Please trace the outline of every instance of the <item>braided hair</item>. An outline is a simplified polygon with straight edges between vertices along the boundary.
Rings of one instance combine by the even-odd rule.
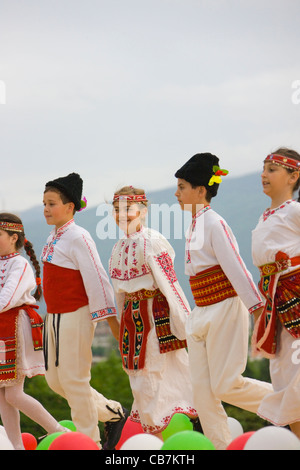
[[[16,244],[16,250],[19,251],[24,247],[25,251],[31,262],[35,270],[36,276],[37,287],[33,295],[36,300],[40,300],[42,293],[41,280],[40,276],[41,272],[40,266],[38,260],[34,251],[32,243],[25,238],[24,230],[20,231],[15,231],[9,228],[10,229],[5,229],[11,237],[15,233],[18,237]],[[0,221],[9,223],[22,225],[21,219],[17,216],[13,214],[9,213],[0,213]]]

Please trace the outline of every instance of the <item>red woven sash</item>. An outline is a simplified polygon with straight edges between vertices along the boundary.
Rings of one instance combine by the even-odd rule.
[[[170,326],[169,307],[167,300],[159,289],[153,290],[142,290],[136,292],[126,294],[123,312],[121,319],[120,330],[120,349],[124,368],[134,370],[144,368],[145,364],[148,334],[151,328],[150,319],[151,314],[153,315],[156,333],[159,345],[160,353],[165,353],[186,347],[186,340],[180,340],[172,334]],[[152,312],[148,313],[148,299],[153,297]]]
[[[259,266],[259,269],[261,277],[269,276],[272,275],[280,273],[291,267],[295,266],[300,265],[300,256],[289,258],[288,255],[282,252],[278,252],[275,257],[275,262],[271,263],[269,263]]]
[[[260,291],[266,300],[264,310],[260,317],[256,323],[252,339],[253,355],[259,351],[269,358],[274,358],[277,348],[277,319],[279,319],[285,328],[297,339],[300,334],[300,324],[299,320],[300,312],[299,303],[300,291],[299,287],[300,277],[300,269],[298,269],[286,274],[282,274],[288,267],[295,266],[300,263],[300,257],[289,258],[284,252],[278,252],[275,257],[275,262],[263,265],[259,267],[261,275],[259,286]]]
[[[196,305],[201,307],[211,305],[222,301],[228,298],[237,296],[236,292],[220,266],[217,265],[202,271],[194,276],[191,276],[189,280],[192,292]]]

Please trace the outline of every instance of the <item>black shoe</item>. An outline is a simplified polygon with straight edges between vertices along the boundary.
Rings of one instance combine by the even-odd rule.
[[[116,418],[114,418],[110,421],[106,422],[104,425],[104,432],[105,442],[103,446],[103,450],[113,450],[119,441],[121,436],[122,431],[129,414],[128,410],[122,407],[123,411],[123,417],[120,411],[116,412],[107,406],[110,411],[116,414]]]
[[[203,430],[199,419],[198,417],[195,419],[191,419],[190,421],[192,422],[193,426],[193,430],[197,432],[199,432],[203,434]]]

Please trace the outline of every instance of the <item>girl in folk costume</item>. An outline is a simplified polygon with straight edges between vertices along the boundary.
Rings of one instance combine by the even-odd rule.
[[[242,377],[247,362],[248,346],[249,312],[262,309],[263,303],[251,277],[240,255],[237,242],[230,228],[224,219],[212,209],[210,204],[212,197],[216,196],[222,176],[229,172],[219,168],[219,158],[209,153],[195,154],[174,174],[178,179],[176,195],[182,209],[192,211],[192,221],[186,237],[185,271],[190,278],[190,284],[196,305],[187,321],[187,338],[191,376],[193,385],[195,404],[204,433],[219,450],[225,449],[232,440],[228,425],[228,419],[221,402],[223,401],[247,410],[256,413],[262,398],[273,390],[270,384]]]
[[[161,438],[161,433],[166,427],[175,413],[184,413],[194,420],[196,427],[197,415],[192,403],[192,393],[188,369],[185,335],[185,323],[190,310],[188,303],[179,284],[173,267],[174,251],[166,239],[158,232],[145,227],[143,223],[147,210],[147,199],[144,191],[128,186],[115,193],[113,201],[114,216],[117,224],[126,234],[114,246],[109,264],[109,271],[115,291],[118,309],[121,315],[120,334],[120,348],[124,370],[128,373],[134,400],[131,413],[131,419],[142,424],[144,431]]]
[[[292,199],[294,191],[300,188],[300,155],[292,150],[282,148],[265,158],[262,179],[263,192],[271,199],[271,205],[269,209],[265,210],[252,234],[252,252],[254,264],[259,268],[261,277],[259,285],[262,294],[265,299],[265,308],[260,316],[256,315],[256,319],[252,342],[254,355],[259,353],[266,357],[270,358],[270,373],[274,392],[263,400],[259,409],[259,414],[275,424],[281,426],[290,425],[291,430],[300,438],[300,377],[299,358],[300,316],[300,249],[299,245],[300,229],[300,204]]]
[[[43,320],[37,312],[36,300],[41,297],[41,280],[39,276],[40,269],[31,243],[25,239],[23,226],[21,221],[16,215],[1,212],[0,217],[0,414],[7,436],[16,450],[24,450],[20,426],[19,410],[43,427],[49,433],[65,430],[43,407],[37,400],[26,394],[23,389],[25,377],[31,377],[44,374],[44,362],[42,348],[42,330]],[[36,271],[36,279],[28,261],[18,252],[24,247]],[[31,294],[36,286],[35,294]]]
[[[66,398],[71,409],[72,419],[78,431],[87,435],[101,447],[98,421],[105,422],[105,448],[112,449],[117,443],[124,425],[126,412],[119,403],[108,399],[90,386],[92,358],[91,348],[97,321],[107,320],[114,337],[118,339],[119,328],[113,290],[102,264],[94,242],[89,233],[74,222],[74,213],[81,210],[83,203],[81,199],[83,182],[76,172],[47,183],[44,192],[44,213],[47,223],[54,226],[42,253],[44,298],[47,306],[47,315],[45,321],[45,332],[44,345],[45,353],[46,379],[50,387],[57,393]]]

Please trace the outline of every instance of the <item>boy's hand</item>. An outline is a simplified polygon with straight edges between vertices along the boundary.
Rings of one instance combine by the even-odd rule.
[[[108,323],[112,333],[116,340],[119,341],[119,329],[120,331],[119,321],[117,317],[115,316],[111,317],[108,317],[107,320]]]
[[[262,307],[258,309],[253,312],[254,324],[256,323],[262,313],[264,309],[264,307]]]

